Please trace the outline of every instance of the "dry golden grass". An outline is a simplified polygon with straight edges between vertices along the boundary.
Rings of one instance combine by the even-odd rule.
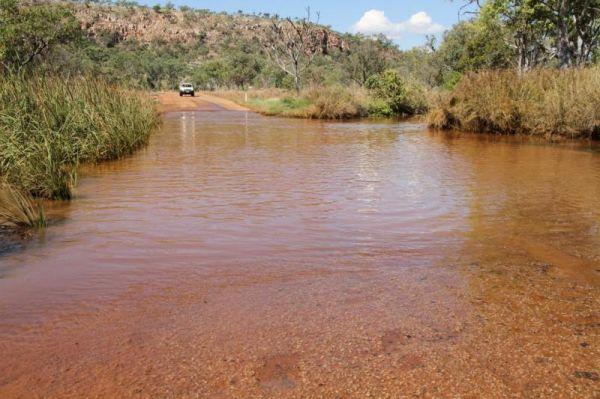
[[[550,138],[554,136],[574,138],[597,138],[600,134],[600,67],[583,69],[574,69],[561,71],[544,69],[536,70],[520,75],[512,71],[492,71],[476,73],[466,75],[452,92],[439,95],[428,116],[428,121],[431,127],[446,129],[450,128],[476,132],[536,135]]]
[[[29,194],[20,191],[3,181],[0,185],[0,225],[16,227],[44,227],[46,223],[45,217],[42,205],[31,198]]]
[[[365,115],[365,108],[362,104],[366,98],[366,93],[357,88],[346,88],[339,86],[332,87],[312,87],[306,89],[299,95],[291,91],[280,89],[268,89],[250,90],[246,92],[237,90],[230,90],[211,92],[210,94],[228,99],[264,115],[312,119],[348,119],[360,117]]]
[[[333,87],[318,87],[310,89],[303,94],[310,104],[299,116],[312,119],[347,119],[356,118],[365,115],[365,107],[360,103],[359,90],[357,89],[346,88],[339,86]]]

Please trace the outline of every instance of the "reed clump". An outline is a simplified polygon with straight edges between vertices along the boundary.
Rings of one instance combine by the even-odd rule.
[[[491,71],[467,74],[463,77],[454,90],[438,97],[428,115],[428,121],[431,127],[443,129],[457,129],[474,132],[535,135],[550,138],[558,136],[572,138],[600,138],[600,67],[583,69],[555,70],[544,69],[534,70],[521,75],[511,71]]]
[[[29,194],[16,189],[6,182],[0,182],[0,226],[34,228],[42,228],[46,226],[46,220],[43,208],[40,202],[36,202]]]
[[[80,76],[67,79],[56,76],[47,76],[42,73],[26,74],[9,74],[0,77],[0,174],[7,183],[21,191],[37,197],[56,199],[70,199],[76,177],[76,168],[81,163],[91,163],[118,158],[129,154],[146,143],[152,130],[160,122],[154,104],[148,96],[124,90],[89,76]]]

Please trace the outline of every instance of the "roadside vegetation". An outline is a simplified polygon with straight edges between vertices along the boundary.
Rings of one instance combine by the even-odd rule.
[[[154,104],[148,95],[124,89],[85,72],[69,75],[56,72],[47,60],[59,46],[73,43],[81,38],[79,25],[69,10],[51,5],[23,6],[13,0],[0,0],[0,59],[2,72],[0,83],[0,225],[43,227],[46,223],[40,199],[71,199],[76,181],[77,167],[82,163],[93,163],[125,156],[146,143],[150,133],[159,121]]]
[[[14,74],[0,77],[0,174],[11,184],[37,197],[55,199],[70,199],[76,178],[77,164],[91,163],[118,158],[127,155],[147,142],[150,132],[159,123],[152,102],[147,96],[134,94],[89,76],[78,76],[67,80],[38,73],[30,73],[26,75]]]
[[[236,90],[215,91],[213,94],[227,98],[265,115],[312,119],[350,119],[364,117],[386,118],[408,116],[425,113],[428,108],[427,91],[422,84],[414,81],[406,81],[394,70],[386,70],[380,74],[374,75],[366,82],[365,87],[355,86],[345,87],[338,84],[329,86],[315,86],[297,92],[283,89],[264,89],[244,91]]]
[[[358,118],[366,114],[365,106],[361,102],[361,93],[337,86],[322,88],[312,88],[303,90],[299,93],[285,91],[281,91],[274,96],[266,96],[264,91],[251,92],[247,103],[242,103],[241,99],[245,93],[233,91],[222,94],[264,115],[314,119],[345,119]]]
[[[159,121],[154,104],[150,98],[144,95],[137,96],[125,90],[89,76],[82,76],[65,79],[36,73],[27,75],[11,74],[0,77],[0,174],[4,180],[3,188],[7,195],[0,195],[0,221],[20,225],[42,226],[43,213],[37,210],[39,206],[31,197],[54,199],[71,199],[77,178],[77,166],[82,163],[90,163],[119,158],[129,154],[146,143],[151,132]],[[29,216],[17,216],[11,219],[8,214]]]
[[[489,0],[477,7],[475,17],[470,21],[460,23],[447,33],[438,51],[443,65],[447,66],[442,92],[438,94],[430,105],[428,120],[432,127],[444,129],[457,129],[487,133],[536,135],[551,138],[600,138],[600,70],[598,66],[600,55],[600,8],[597,0],[535,2],[531,1]]]
[[[543,69],[530,71],[520,74],[512,70],[473,73],[465,76],[451,92],[441,94],[436,104],[428,116],[428,122],[432,127],[440,129],[457,129],[474,132],[535,135],[550,138],[557,137],[580,138],[600,138],[600,68],[556,70]]]

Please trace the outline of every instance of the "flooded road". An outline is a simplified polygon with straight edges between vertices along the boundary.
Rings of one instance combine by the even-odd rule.
[[[244,112],[217,111],[169,113],[148,147],[130,158],[88,169],[80,182],[75,202],[54,204],[49,211],[53,224],[24,248],[0,257],[0,397],[272,398],[525,397],[598,397],[600,390],[600,152],[590,148],[522,143],[514,140],[429,133],[421,125],[371,122],[337,123],[267,118]]]

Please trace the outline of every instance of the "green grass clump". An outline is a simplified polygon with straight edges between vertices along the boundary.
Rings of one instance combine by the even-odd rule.
[[[290,116],[303,110],[310,105],[307,99],[290,97],[285,97],[281,98],[255,99],[250,100],[248,105],[253,109],[255,109],[266,115],[273,116],[277,115]]]
[[[556,136],[572,138],[600,138],[600,68],[596,68],[561,70],[536,70],[520,75],[512,71],[492,71],[468,74],[464,76],[452,91],[441,96],[427,118],[431,127],[446,129],[459,129],[467,131],[507,134],[522,134],[543,136],[549,138]]]
[[[11,185],[22,191],[38,197],[57,199],[67,199],[71,197],[76,177],[76,168],[81,163],[93,163],[125,156],[146,143],[152,130],[159,122],[152,99],[134,92],[123,90],[96,78],[81,76],[67,79],[35,73],[30,75],[11,74],[0,77],[0,175]]]

